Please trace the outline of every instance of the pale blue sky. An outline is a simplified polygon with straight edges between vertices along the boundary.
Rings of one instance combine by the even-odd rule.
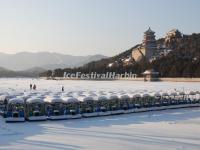
[[[166,32],[173,28],[177,28],[185,34],[189,34],[193,32],[200,32],[200,0],[0,0],[0,52],[13,53],[24,51],[34,52],[39,51],[47,51],[75,55],[79,55],[102,54],[111,56],[123,51],[141,42],[144,31],[150,26],[156,33],[157,38],[164,36]]]

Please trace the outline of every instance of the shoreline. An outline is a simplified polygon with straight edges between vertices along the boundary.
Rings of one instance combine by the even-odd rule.
[[[41,77],[38,79],[53,80],[80,80],[95,81],[120,81],[118,80],[125,81],[137,81],[152,82],[200,82],[200,78],[180,78],[182,77],[178,78],[180,77],[176,78],[157,78],[152,81],[144,81],[144,78],[143,77],[133,78],[126,78],[110,79],[86,79],[74,78],[70,78],[56,77],[52,79],[49,78],[49,79],[45,77]]]

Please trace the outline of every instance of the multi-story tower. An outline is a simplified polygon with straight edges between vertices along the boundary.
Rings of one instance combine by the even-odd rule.
[[[144,33],[143,40],[141,46],[135,49],[133,49],[132,54],[132,56],[135,61],[139,61],[144,57],[148,59],[148,60],[152,59],[153,55],[154,57],[157,49],[157,46],[155,36],[155,32],[150,29],[150,26],[149,29],[145,32]]]
[[[155,53],[157,48],[155,36],[155,32],[151,30],[150,26],[149,29],[145,32],[144,33],[144,37],[142,43],[142,48],[144,48],[145,52],[145,54],[144,54],[147,59],[150,59]]]

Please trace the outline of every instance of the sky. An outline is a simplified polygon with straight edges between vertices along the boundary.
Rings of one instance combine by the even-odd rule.
[[[0,0],[0,52],[8,53],[29,52],[38,52],[43,51],[54,52],[73,55],[86,55],[101,54],[109,56],[115,55],[128,49],[141,42],[143,37],[143,32],[148,29],[149,25],[156,33],[156,39],[165,36],[166,32],[174,28],[178,28],[183,34],[200,33],[200,8],[199,10],[200,0]]]

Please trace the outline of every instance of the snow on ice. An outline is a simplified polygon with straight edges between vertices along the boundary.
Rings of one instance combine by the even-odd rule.
[[[88,118],[73,120],[54,121],[34,122],[14,123],[8,124],[4,122],[3,118],[0,118],[0,149],[4,150],[7,149],[34,149],[49,150],[60,149],[64,150],[95,149],[108,149],[119,150],[123,149],[148,150],[155,150],[159,149],[166,150],[200,150],[200,108],[186,108],[184,109],[178,109],[159,111],[138,113],[104,117]],[[123,81],[58,81],[35,79],[4,79],[0,79],[0,92],[7,92],[11,93],[29,91],[29,84],[32,83],[37,85],[37,91],[61,91],[61,86],[65,86],[65,91],[78,91],[82,90],[91,91],[132,91],[168,91],[177,90],[182,91],[195,90],[200,90],[200,84],[191,82],[187,83],[173,82],[145,82]]]

